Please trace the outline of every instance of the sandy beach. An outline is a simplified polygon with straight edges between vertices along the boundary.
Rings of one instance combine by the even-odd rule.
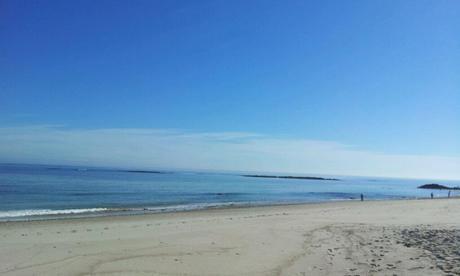
[[[432,200],[417,200],[346,202],[248,208],[243,208],[146,215],[22,222],[0,222],[0,274],[5,275],[445,275],[460,275],[460,199],[436,199]]]

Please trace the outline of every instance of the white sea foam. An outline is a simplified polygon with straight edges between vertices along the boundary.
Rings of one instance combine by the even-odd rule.
[[[148,212],[155,213],[184,211],[205,209],[212,208],[219,208],[240,205],[247,205],[243,203],[225,202],[227,203],[202,203],[178,205],[164,206],[137,207],[133,208],[117,208],[113,209],[109,208],[97,208],[75,209],[63,209],[59,210],[45,209],[14,210],[8,211],[0,211],[0,219],[18,218],[25,217],[31,217],[55,215],[90,214],[100,212],[106,212],[107,215],[111,214],[132,214]]]
[[[65,209],[59,210],[43,209],[23,210],[1,211],[0,212],[0,218],[6,218],[25,217],[33,216],[56,215],[79,214],[85,213],[100,212],[106,211],[109,209],[105,208],[89,208],[85,209]]]
[[[127,215],[151,213],[155,213],[176,212],[197,210],[210,209],[216,209],[230,207],[245,207],[271,205],[280,205],[288,203],[294,204],[302,202],[274,202],[256,201],[254,202],[225,202],[203,203],[195,203],[179,205],[159,206],[134,207],[120,208],[93,208],[71,209],[63,209],[59,210],[45,209],[14,210],[8,211],[0,211],[0,221],[9,220],[39,219],[47,219],[47,216],[58,216],[53,218],[59,218],[59,216],[74,215],[79,215],[84,217],[89,216],[102,215],[100,216],[113,215]]]
[[[196,210],[213,208],[228,207],[238,205],[246,205],[250,203],[238,202],[240,203],[232,202],[223,202],[221,203],[195,203],[179,205],[163,206],[157,206],[147,207],[143,208],[144,211],[157,212],[168,212],[181,211]]]

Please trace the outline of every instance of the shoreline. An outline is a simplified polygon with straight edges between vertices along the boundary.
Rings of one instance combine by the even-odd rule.
[[[177,208],[178,205],[161,207],[133,208],[117,208],[98,211],[72,213],[58,214],[49,214],[13,217],[0,217],[0,223],[43,221],[85,219],[95,219],[107,217],[120,217],[143,216],[166,214],[175,214],[201,212],[216,210],[248,209],[257,208],[265,208],[282,206],[323,205],[336,203],[357,202],[361,202],[359,198],[357,199],[342,199],[322,201],[297,202],[281,203],[263,203],[259,204],[255,203],[233,204],[233,203],[218,205],[218,204],[207,207],[189,208]],[[369,199],[363,201],[367,202],[401,201],[424,200],[434,200],[453,199],[460,198],[460,196],[453,196],[449,198],[445,197],[430,198],[426,197],[379,199]],[[88,209],[107,209],[102,207],[96,207]],[[73,209],[64,209],[61,211],[67,211]],[[74,209],[77,210],[86,210],[84,209]]]
[[[141,218],[150,219],[175,216],[198,216],[202,214],[215,214],[233,212],[269,211],[273,209],[285,208],[289,209],[294,208],[304,208],[315,209],[328,208],[336,206],[342,207],[347,205],[375,203],[387,203],[427,201],[428,202],[442,200],[460,200],[460,196],[456,196],[451,198],[441,197],[432,199],[428,197],[418,198],[390,199],[379,199],[360,201],[359,199],[353,200],[341,200],[325,201],[278,204],[256,205],[249,206],[245,205],[225,206],[213,208],[194,209],[174,211],[154,212],[144,212],[140,211],[131,213],[123,211],[119,213],[99,214],[89,215],[71,214],[61,216],[59,215],[50,215],[47,217],[41,215],[31,219],[0,220],[0,226],[7,224],[26,224],[54,222],[71,222],[88,221],[88,222],[101,220],[110,221],[120,219],[120,220]]]
[[[17,220],[16,217],[11,220],[3,220],[0,217],[0,225],[6,223],[12,223],[43,222],[50,221],[83,220],[87,219],[92,220],[129,217],[156,216],[176,214],[188,214],[217,211],[226,211],[246,209],[251,210],[260,208],[264,209],[274,207],[306,206],[317,205],[327,205],[336,203],[355,202],[361,202],[359,200],[344,200],[324,201],[312,202],[271,204],[251,205],[244,205],[222,206],[215,207],[183,210],[151,212],[142,210],[134,211],[129,210],[125,211],[124,210],[116,211],[101,212],[76,214],[56,215],[40,215],[28,217],[19,217]],[[392,200],[376,199],[371,201],[394,201]],[[396,200],[420,200],[418,199],[393,199]]]
[[[200,207],[194,208],[188,208],[188,205],[182,205],[143,207],[111,208],[98,207],[83,209],[74,209],[50,210],[51,211],[63,211],[69,213],[30,215],[31,216],[0,217],[0,224],[8,222],[49,221],[47,220],[67,220],[76,219],[112,217],[137,216],[179,213],[201,212],[211,210],[241,209],[264,208],[280,206],[323,205],[321,204],[354,202],[361,202],[359,198],[354,199],[343,199],[319,201],[276,203],[244,203],[240,204],[236,203],[219,203],[207,205],[203,203],[190,205],[200,205]],[[445,197],[432,198],[426,197],[404,197],[406,198],[374,199],[365,199],[366,202],[381,201],[393,201],[416,200],[428,200],[449,199]],[[81,210],[88,210],[91,209],[97,209],[97,211],[83,212],[78,212]],[[454,196],[453,198],[460,198],[460,196]],[[71,210],[76,210],[77,212],[72,213]]]

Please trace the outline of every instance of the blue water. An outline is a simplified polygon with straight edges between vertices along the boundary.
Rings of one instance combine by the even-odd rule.
[[[420,185],[434,182],[433,180],[420,180],[356,177],[327,176],[340,178],[340,181],[256,178],[244,177],[238,174],[220,173],[204,173],[168,171],[160,174],[152,173],[129,172],[112,169],[34,165],[26,165],[0,164],[0,219],[27,218],[43,215],[104,213],[103,214],[130,212],[156,212],[244,205],[262,205],[313,202],[337,200],[358,200],[362,192],[367,200],[428,197],[432,191],[437,196],[446,196],[448,192],[416,189]],[[458,186],[460,182],[447,181],[435,182],[453,187]]]

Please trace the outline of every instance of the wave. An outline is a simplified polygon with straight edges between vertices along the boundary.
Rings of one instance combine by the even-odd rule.
[[[55,210],[51,209],[34,209],[22,210],[0,211],[0,221],[11,220],[18,220],[58,218],[65,218],[69,216],[85,217],[103,215],[101,216],[112,215],[120,215],[124,214],[127,215],[153,213],[161,213],[176,212],[197,210],[210,209],[215,209],[236,206],[244,206],[259,205],[258,203],[238,202],[225,202],[221,203],[197,203],[178,205],[156,206],[139,207],[99,208],[66,209]]]
[[[222,202],[220,203],[195,203],[179,205],[163,206],[144,207],[142,210],[152,212],[175,212],[179,211],[200,210],[204,209],[221,208],[234,206],[247,205],[250,203],[244,202]]]
[[[64,209],[60,210],[44,209],[19,210],[5,211],[0,211],[0,218],[6,218],[23,217],[35,216],[58,215],[63,215],[80,214],[97,212],[101,212],[108,211],[108,208],[88,208],[84,209]]]
[[[180,212],[197,210],[214,209],[219,209],[233,207],[244,207],[267,206],[272,206],[289,204],[312,203],[319,202],[356,200],[356,197],[343,197],[324,200],[326,199],[317,198],[317,200],[294,200],[256,201],[219,202],[179,204],[171,205],[142,206],[134,207],[99,208],[64,209],[55,210],[51,209],[34,209],[22,210],[0,211],[0,221],[18,220],[53,219],[72,217],[85,217],[100,216],[123,215],[149,214],[158,213]]]

